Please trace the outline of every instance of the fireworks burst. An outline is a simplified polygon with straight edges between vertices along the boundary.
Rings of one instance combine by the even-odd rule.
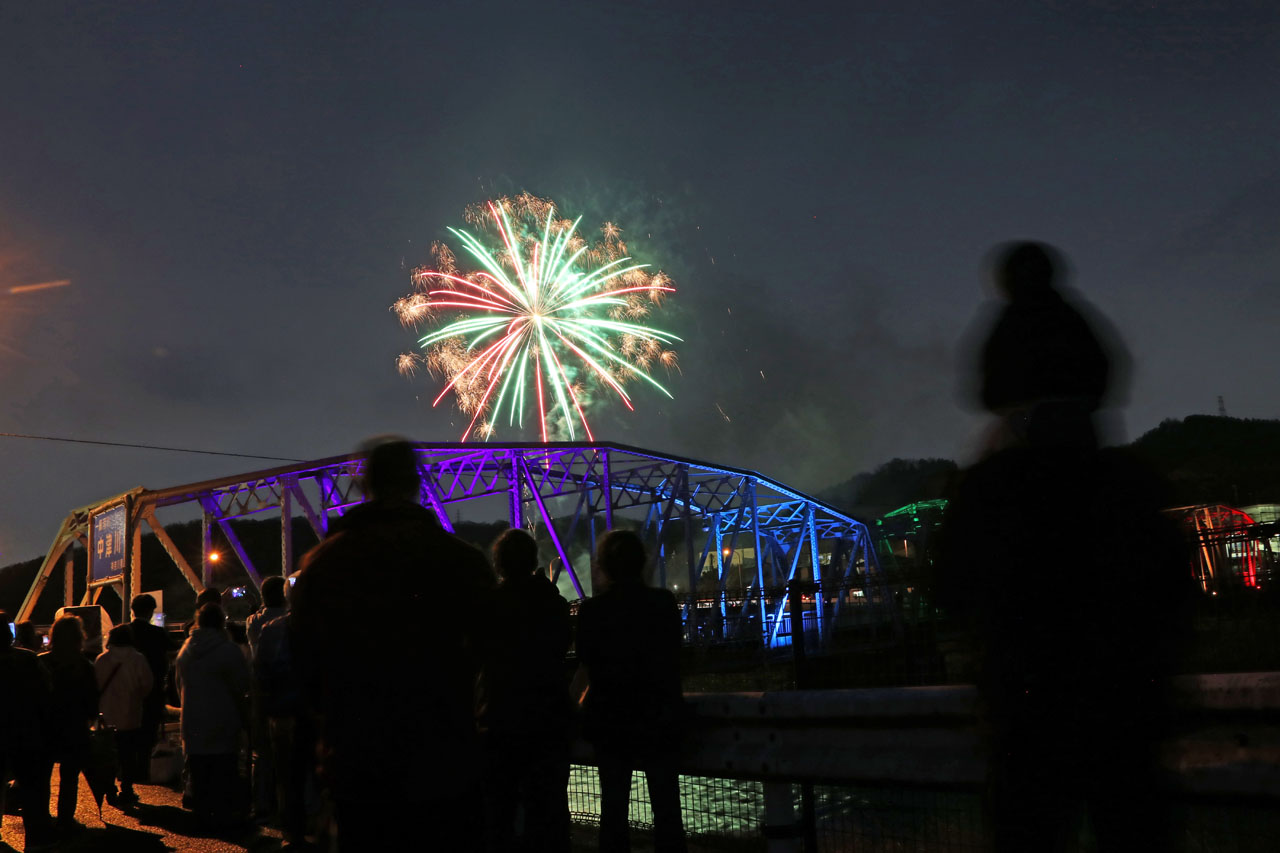
[[[654,363],[679,371],[676,353],[668,347],[680,338],[634,321],[645,319],[674,289],[669,277],[631,260],[617,224],[604,222],[601,240],[591,245],[578,230],[579,220],[558,218],[554,202],[525,193],[468,206],[463,218],[484,236],[498,238],[493,247],[463,229],[448,229],[480,269],[462,273],[449,246],[433,244],[434,267],[413,270],[414,291],[391,306],[406,327],[415,328],[447,311],[451,321],[420,338],[423,355],[405,354],[397,359],[400,372],[410,377],[420,365],[447,383],[433,405],[453,391],[459,409],[472,417],[461,440],[474,433],[486,439],[494,434],[497,417],[505,410],[509,426],[523,426],[526,408],[536,405],[543,442],[552,431],[562,430],[573,440],[579,421],[589,440],[595,440],[585,413],[599,391],[607,389],[629,409],[634,408],[625,384],[638,380],[672,396],[648,371]]]

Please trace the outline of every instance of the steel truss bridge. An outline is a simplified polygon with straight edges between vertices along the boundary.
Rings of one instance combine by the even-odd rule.
[[[657,585],[682,587],[686,620],[709,595],[717,605],[719,624],[742,626],[769,645],[777,644],[788,608],[787,585],[797,579],[833,586],[879,583],[879,567],[867,526],[825,504],[753,472],[674,457],[618,444],[418,443],[423,482],[421,500],[452,533],[451,509],[472,501],[488,501],[493,518],[505,515],[513,527],[542,528],[555,554],[554,581],[566,578],[579,599],[590,594],[590,558],[597,536],[618,524],[636,529],[649,543]],[[213,578],[213,532],[216,527],[254,585],[259,587],[264,573],[252,560],[229,522],[265,512],[281,519],[281,575],[294,572],[293,518],[303,516],[318,538],[324,537],[332,520],[364,498],[359,486],[364,459],[357,453],[159,490],[137,489],[71,512],[64,520],[16,617],[26,620],[64,556],[66,604],[72,604],[72,548],[78,545],[91,551],[83,604],[96,603],[104,588],[114,588],[125,605],[141,590],[142,534],[148,528],[193,589],[199,593]],[[106,576],[94,569],[93,548],[101,549],[93,519],[112,512],[126,520],[120,571]],[[202,518],[201,564],[194,568],[175,545],[158,513]],[[806,601],[819,626],[832,624],[843,601],[819,594]]]

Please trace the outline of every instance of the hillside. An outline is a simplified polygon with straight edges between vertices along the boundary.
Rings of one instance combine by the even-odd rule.
[[[1280,503],[1280,421],[1193,415],[1181,420],[1168,419],[1130,444],[1128,449],[1170,482],[1172,498],[1177,505],[1216,503],[1244,506],[1260,503]],[[870,518],[912,502],[943,497],[952,478],[959,473],[955,462],[943,459],[894,459],[871,472],[863,472],[818,494],[819,498],[862,518]]]
[[[1280,420],[1245,420],[1226,417],[1196,415],[1180,420],[1167,420],[1132,443],[1131,450],[1168,479],[1179,504],[1222,503],[1235,506],[1280,502]]]

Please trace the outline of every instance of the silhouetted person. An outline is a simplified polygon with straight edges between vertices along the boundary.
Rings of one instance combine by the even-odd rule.
[[[478,720],[484,740],[486,772],[486,820],[491,850],[568,851],[570,820],[567,796],[571,707],[564,661],[571,641],[569,606],[553,584],[538,568],[537,543],[525,530],[515,529],[505,531],[493,545],[493,563],[501,580],[487,607]],[[521,805],[524,813],[524,835],[517,841],[515,834],[516,814]]]
[[[267,623],[287,612],[286,595],[286,579],[280,576],[271,576],[263,580],[261,587],[262,607],[249,617],[246,623],[247,639],[251,649],[255,649],[263,626]]]
[[[442,849],[474,849],[479,845],[480,767],[474,712],[480,606],[494,579],[482,553],[443,530],[434,514],[419,503],[421,484],[416,452],[406,441],[377,444],[365,457],[363,477],[367,501],[343,515],[323,542],[305,556],[292,599],[292,651],[310,704],[317,714],[322,752],[328,756],[324,773],[334,797],[342,851],[391,849],[403,839],[423,836]],[[381,629],[367,630],[372,621]]]
[[[129,624],[134,646],[146,660],[152,675],[152,687],[144,703],[141,723],[143,764],[137,769],[135,778],[141,782],[147,781],[150,775],[149,758],[159,738],[164,715],[165,697],[164,685],[168,673],[171,644],[167,631],[151,622],[157,606],[153,596],[144,593],[134,597],[130,607],[133,617]]]
[[[274,810],[276,782],[274,776],[266,715],[263,711],[255,678],[255,687],[252,693],[252,708],[253,788],[255,813],[259,815],[269,814]],[[248,617],[245,625],[247,642],[250,649],[250,664],[254,664],[259,637],[264,625],[287,612],[285,594],[286,580],[280,576],[270,576],[262,581],[260,590],[262,606]]]
[[[205,604],[198,612],[195,626],[176,659],[177,680],[181,693],[181,731],[188,763],[190,806],[201,817],[216,823],[229,823],[242,814],[247,792],[239,777],[237,762],[241,733],[247,728],[250,675],[244,656],[225,631],[225,614],[218,604]]]
[[[31,651],[14,647],[8,614],[0,610],[0,682],[4,699],[0,703],[0,782],[14,778],[21,811],[27,851],[53,848],[53,833],[48,809],[50,792],[50,769],[47,757],[49,745],[46,741],[45,730],[50,708],[50,676]]]
[[[1057,444],[1096,441],[1093,420],[1095,413],[1111,400],[1124,402],[1129,359],[1122,343],[1105,318],[1084,304],[1074,304],[1059,289],[1066,265],[1059,252],[1048,244],[1020,241],[995,248],[992,261],[995,290],[1004,304],[981,345],[977,398],[982,407],[1000,417],[1001,436],[995,446],[1024,443]]]
[[[15,624],[15,636],[13,645],[18,648],[24,649],[38,653],[43,651],[40,636],[34,622],[27,620]]]
[[[654,825],[656,852],[685,851],[677,770],[683,705],[680,676],[681,621],[676,601],[670,590],[647,587],[642,579],[646,558],[642,540],[633,532],[616,530],[605,535],[599,542],[594,560],[606,587],[580,605],[575,649],[588,685],[583,704],[585,737],[594,745],[598,762],[601,796],[600,850],[609,853],[630,850],[628,814],[632,770],[642,770],[647,778]]]
[[[198,614],[201,608],[208,604],[212,604],[221,607],[222,593],[218,587],[212,585],[207,587],[197,594],[195,606],[196,613],[183,627],[184,637],[189,636],[192,630],[197,626]]]
[[[288,610],[258,627],[254,647],[253,674],[258,711],[265,722],[266,744],[272,771],[271,801],[266,805],[277,814],[286,843],[303,843],[307,823],[306,790],[314,775],[316,739],[312,722],[303,702],[299,675],[293,662]]]
[[[146,750],[148,737],[143,728],[144,706],[153,686],[152,670],[143,654],[134,647],[130,625],[120,625],[112,628],[108,635],[107,650],[98,657],[93,665],[99,691],[98,707],[106,724],[115,730],[118,769],[119,791],[107,794],[108,801],[121,808],[128,808],[139,803],[134,788],[149,754]]]
[[[183,643],[189,637],[191,633],[197,626],[198,614],[201,608],[208,604],[212,604],[221,607],[222,593],[217,587],[213,585],[206,587],[197,594],[195,605],[195,612],[192,616],[182,627]],[[175,705],[181,705],[181,693],[177,683],[176,657],[174,663],[170,670],[166,685],[166,697],[169,703]]]
[[[83,655],[85,638],[81,619],[68,614],[58,619],[51,628],[50,651],[40,656],[40,662],[50,674],[52,690],[48,725],[49,759],[59,765],[59,791],[57,799],[57,822],[60,830],[76,830],[79,826],[75,819],[80,774],[88,763],[90,740],[89,727],[99,713],[99,693],[92,663]]]
[[[1119,450],[1099,450],[1091,416],[1107,394],[1108,356],[1081,316],[1052,293],[1051,252],[1033,243],[1007,248],[998,269],[1013,300],[982,352],[983,404],[1000,416],[1016,420],[996,450],[964,473],[950,504],[940,540],[941,600],[971,627],[991,758],[987,804],[996,851],[1049,851],[1062,849],[1077,832],[1084,804],[1100,851],[1164,850],[1169,846],[1169,820],[1163,806],[1154,748],[1167,727],[1166,687],[1184,631],[1189,572],[1177,528],[1158,510],[1165,505],[1160,481]]]

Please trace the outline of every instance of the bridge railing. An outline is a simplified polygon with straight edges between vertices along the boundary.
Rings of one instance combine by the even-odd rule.
[[[974,676],[961,625],[939,603],[930,571],[892,567],[883,570],[816,584],[801,579],[785,587],[705,592],[683,602],[687,684],[693,689],[714,691],[901,686],[968,683]],[[1195,591],[1190,613],[1193,632],[1181,672],[1280,671],[1280,587],[1271,573],[1257,574],[1258,586],[1222,586],[1216,595]],[[1063,597],[1108,596],[1107,580],[1083,572],[1078,581],[1064,580]]]
[[[865,851],[965,851],[986,849],[988,841],[980,797],[987,762],[977,724],[977,694],[970,686],[686,695],[695,715],[681,756],[685,830],[697,849]],[[1175,680],[1179,734],[1162,752],[1174,784],[1164,793],[1177,804],[1178,830],[1186,849],[1212,851],[1270,851],[1280,834],[1280,735],[1280,673],[1186,676]],[[589,745],[578,742],[570,788],[571,810],[578,823],[598,823],[598,790]],[[633,784],[632,823],[643,829],[649,821],[642,776]]]

